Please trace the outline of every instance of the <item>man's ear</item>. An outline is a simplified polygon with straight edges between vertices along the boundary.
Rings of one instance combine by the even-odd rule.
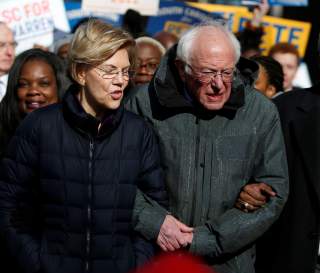
[[[178,71],[180,77],[183,82],[185,82],[185,66],[184,62],[178,59],[175,60],[175,65]]]

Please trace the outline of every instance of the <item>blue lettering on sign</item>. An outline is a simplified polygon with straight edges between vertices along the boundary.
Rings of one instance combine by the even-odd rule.
[[[234,23],[234,14],[232,13],[229,14],[227,25],[228,23],[228,29],[232,31],[232,27]]]
[[[276,29],[277,33],[276,31],[276,36],[275,43],[281,42],[280,41],[281,35],[283,30],[287,28],[286,26],[274,24],[275,25],[271,25]]]
[[[289,43],[293,43],[294,44],[293,40],[294,41],[299,39],[299,34],[297,34],[302,32],[302,29],[298,28],[292,28],[290,31],[289,35],[288,40]]]
[[[19,40],[31,37],[49,32],[53,30],[54,28],[54,23],[52,18],[48,18],[42,17],[43,18],[39,18],[27,20],[22,23],[18,24],[17,24],[13,27],[13,31],[17,40]]]

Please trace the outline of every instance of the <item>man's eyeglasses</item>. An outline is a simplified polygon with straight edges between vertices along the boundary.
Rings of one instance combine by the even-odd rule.
[[[148,63],[139,62],[138,60],[137,65],[137,69],[140,69],[145,68],[145,69],[148,73],[153,74],[156,70],[159,64],[158,62],[146,62]]]
[[[96,66],[92,66],[101,72],[103,73],[99,75],[104,79],[112,79],[121,74],[122,78],[127,81],[134,76],[134,71],[128,69],[120,70],[116,67],[112,65],[108,65],[110,66],[106,66],[103,68]]]
[[[233,68],[227,69],[220,71],[212,70],[202,71],[198,71],[190,65],[188,64],[186,64],[187,68],[189,68],[193,74],[189,73],[188,74],[193,77],[197,80],[202,83],[206,83],[207,84],[212,82],[218,75],[221,76],[222,81],[226,83],[231,83],[235,74],[235,69]]]
[[[17,46],[18,45],[17,42],[0,42],[0,50],[3,50],[8,47],[15,49]]]

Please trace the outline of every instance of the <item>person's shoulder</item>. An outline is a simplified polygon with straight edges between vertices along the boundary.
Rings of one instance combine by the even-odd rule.
[[[127,121],[131,123],[134,122],[141,123],[144,119],[142,117],[135,113],[129,110],[125,109],[124,111],[124,115]]]
[[[20,127],[20,131],[27,130],[30,128],[36,129],[42,123],[44,123],[50,125],[51,121],[56,118],[56,116],[60,114],[61,112],[61,104],[59,103],[55,103],[35,110],[28,114],[27,115],[22,121],[19,127]]]
[[[275,112],[276,110],[276,108],[273,102],[267,97],[258,91],[253,88],[252,88],[245,93],[245,103],[249,109],[257,109],[259,112],[264,111],[269,112],[274,109]]]
[[[243,109],[244,117],[250,122],[251,126],[255,127],[260,132],[264,133],[271,129],[276,123],[280,121],[279,115],[276,107],[272,101],[264,95],[258,91],[252,88],[250,92],[249,88],[246,93],[245,104]]]
[[[139,131],[142,132],[153,131],[153,129],[150,123],[143,117],[134,113],[134,112],[125,109],[124,111],[125,123],[124,125],[127,131],[130,132],[135,132]]]
[[[273,100],[277,107],[280,108],[294,108],[300,105],[302,106],[305,105],[312,105],[320,101],[320,86],[317,91],[316,87],[312,87],[310,88],[302,89],[290,91],[283,94],[277,97]]]
[[[150,89],[150,85],[146,84],[142,85],[140,85],[135,87],[127,97],[124,101],[125,108],[128,110],[143,116],[147,115],[148,116],[150,114],[151,110],[151,102]]]
[[[139,128],[141,128],[147,126],[147,122],[148,123],[145,118],[140,115],[136,114],[137,113],[130,111],[132,110],[125,109],[124,112],[125,119],[126,121],[126,125],[130,127],[138,129]]]
[[[131,100],[140,99],[144,99],[147,97],[148,93],[149,84],[143,84],[139,85],[132,87],[127,91],[128,93],[125,99],[125,103],[126,103]]]

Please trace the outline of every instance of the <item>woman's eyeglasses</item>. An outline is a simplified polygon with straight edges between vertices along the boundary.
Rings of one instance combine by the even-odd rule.
[[[112,79],[116,77],[117,76],[121,75],[122,78],[127,81],[135,75],[134,71],[128,69],[128,68],[121,70],[118,68],[112,65],[102,67],[94,66],[92,66],[96,69],[101,72],[101,74],[99,73],[100,76],[104,79]]]

